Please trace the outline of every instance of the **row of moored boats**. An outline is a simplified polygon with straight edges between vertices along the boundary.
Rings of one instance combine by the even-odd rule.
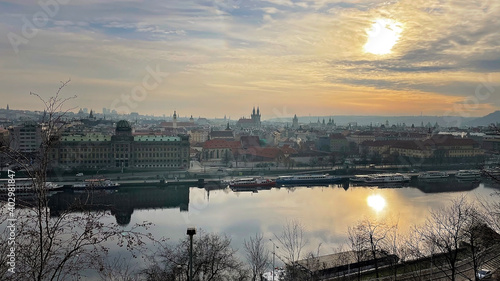
[[[52,182],[45,182],[44,189],[47,192],[55,192],[67,190],[80,191],[84,191],[88,190],[92,191],[97,190],[108,190],[117,189],[120,185],[119,183],[115,183],[108,179],[98,178],[100,179],[88,179],[82,182],[76,183],[72,185],[65,186]],[[16,195],[30,193],[35,193],[36,189],[33,180],[26,178],[15,180],[15,191]],[[7,193],[9,190],[9,184],[7,180],[0,185],[0,193]]]
[[[246,188],[283,186],[290,185],[322,185],[335,184],[341,182],[342,178],[326,174],[306,174],[300,175],[281,176],[275,179],[269,179],[261,177],[252,177],[236,179],[226,182],[231,188]],[[74,184],[70,186],[64,186],[51,182],[45,182],[45,190],[50,191],[73,190],[77,191],[92,190],[103,190],[116,189],[121,185],[108,179],[99,178],[101,179],[88,179],[82,182]],[[379,184],[404,183],[410,182],[410,176],[398,173],[391,174],[381,174],[359,175],[350,178],[350,183],[372,185]],[[477,170],[459,170],[454,176],[458,179],[479,179],[483,174],[491,176],[500,176],[500,169],[488,169],[483,171]],[[445,179],[449,177],[449,173],[442,171],[427,171],[419,174],[418,178],[424,180]],[[32,180],[26,179],[21,179],[16,181],[16,193],[27,193],[35,191]],[[8,184],[6,180],[0,186],[0,192],[6,193],[8,190]]]
[[[311,185],[316,184],[318,185],[333,184],[341,182],[342,178],[333,176],[326,174],[314,174],[312,175],[301,175],[281,176],[275,179],[268,179],[261,177],[252,177],[236,179],[226,182],[231,188],[243,188],[266,187],[293,185]],[[407,175],[399,173],[386,173],[383,174],[357,175],[349,179],[353,184],[378,185],[376,184],[407,183],[412,179]],[[462,180],[476,179],[480,178],[483,174],[496,176],[500,176],[500,172],[499,168],[494,170],[486,170],[482,171],[478,170],[463,170],[457,171],[454,175],[455,178]],[[428,171],[419,174],[418,178],[423,180],[446,179],[450,176],[447,172],[441,171]]]

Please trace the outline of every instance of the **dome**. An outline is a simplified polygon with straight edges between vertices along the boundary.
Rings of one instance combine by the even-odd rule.
[[[124,120],[120,120],[117,124],[116,127],[116,131],[119,132],[128,132],[132,130],[132,129],[128,121]]]

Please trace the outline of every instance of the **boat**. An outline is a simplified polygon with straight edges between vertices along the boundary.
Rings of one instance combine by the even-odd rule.
[[[119,183],[115,183],[108,179],[88,179],[83,182],[74,184],[71,188],[73,190],[102,190],[113,189],[117,189],[120,185]]]
[[[482,171],[483,175],[488,177],[499,178],[500,176],[500,167],[495,167],[497,168],[489,168],[485,169]]]
[[[245,188],[266,187],[271,187],[276,185],[276,181],[271,180],[260,177],[253,177],[249,178],[244,178],[236,179],[232,181],[229,182],[229,186],[232,188]]]
[[[366,182],[366,180],[370,178],[371,177],[373,176],[369,175],[356,175],[353,177],[349,178],[349,181],[353,183],[362,183]]]
[[[423,172],[418,175],[418,178],[421,179],[444,179],[449,177],[448,173],[441,171],[426,171],[428,172]]]
[[[21,179],[16,179],[14,184],[15,188],[15,192],[16,194],[25,193],[34,193],[37,191],[34,187],[33,180],[28,178],[25,178]],[[58,191],[62,189],[62,185],[57,184],[52,182],[45,182],[45,191]],[[2,180],[2,184],[0,186],[0,192],[2,193],[6,193],[10,192],[9,188],[12,189],[12,184],[11,184],[6,180]]]
[[[459,170],[455,175],[456,178],[459,179],[476,179],[481,177],[481,174],[479,170]]]
[[[341,181],[341,178],[329,175],[330,174],[320,174],[316,175],[299,175],[285,176],[281,176],[276,179],[276,184],[278,185],[297,184],[328,184],[337,183]]]
[[[366,178],[365,182],[363,183],[368,184],[376,184],[397,183],[401,183],[408,182],[411,180],[408,176],[397,173],[395,174],[377,174],[373,175],[370,177]]]

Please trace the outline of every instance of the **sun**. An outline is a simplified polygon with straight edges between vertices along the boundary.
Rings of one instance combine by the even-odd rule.
[[[368,206],[378,212],[383,210],[384,209],[386,205],[386,201],[385,200],[382,196],[378,195],[372,195],[367,198],[367,200]]]
[[[390,53],[393,47],[398,41],[400,37],[402,30],[402,24],[398,22],[388,19],[377,19],[373,24],[369,30],[367,30],[367,34],[368,38],[366,43],[364,46],[364,51],[368,53],[379,55],[384,55]]]

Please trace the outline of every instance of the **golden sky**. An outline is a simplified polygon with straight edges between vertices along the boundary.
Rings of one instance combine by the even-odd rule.
[[[500,2],[495,0],[462,1],[440,0],[365,1],[312,0],[298,1],[287,0],[119,1],[50,0],[38,1],[12,1],[0,2],[0,84],[1,107],[40,109],[40,105],[28,92],[33,91],[45,96],[55,93],[60,81],[72,79],[64,94],[79,96],[67,106],[91,108],[99,112],[105,107],[126,113],[136,111],[142,114],[169,115],[176,109],[182,116],[222,117],[226,115],[234,119],[249,115],[253,106],[260,106],[264,119],[297,115],[440,115],[482,116],[500,108]]]

